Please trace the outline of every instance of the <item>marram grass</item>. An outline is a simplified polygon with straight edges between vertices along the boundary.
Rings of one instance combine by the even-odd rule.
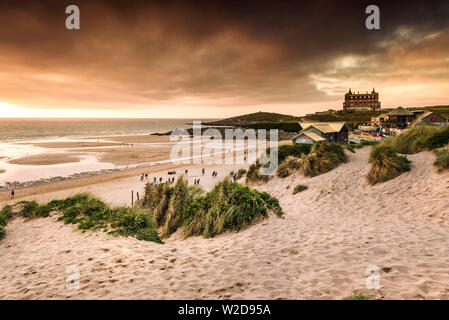
[[[52,212],[61,216],[57,219],[68,224],[77,224],[80,230],[95,230],[102,229],[114,235],[131,236],[135,237],[140,240],[153,241],[158,243],[162,243],[158,235],[156,225],[151,214],[147,211],[138,208],[124,207],[112,208],[100,200],[86,193],[72,196],[62,200],[53,200],[46,204],[39,204],[34,201],[22,201],[18,202],[12,206],[5,206],[0,213],[1,217],[17,215],[27,218],[47,217]]]
[[[347,157],[344,151],[344,148],[340,144],[332,143],[322,142],[317,144],[314,144],[309,154],[302,156],[298,170],[302,175],[311,177],[319,175],[328,172],[332,170],[341,164],[347,162]]]
[[[225,180],[219,183],[209,192],[205,195],[198,198],[192,203],[186,215],[184,232],[185,236],[197,235],[201,235],[207,238],[220,234],[226,231],[238,231],[254,224],[263,219],[267,218],[270,212],[282,217],[283,212],[276,198],[271,197],[268,193],[255,190],[243,185],[225,179]]]
[[[442,171],[449,170],[449,149],[446,148],[446,149],[435,150],[434,152],[436,157],[436,162],[435,160],[434,164],[438,169],[438,171]]]
[[[369,161],[372,165],[367,177],[369,183],[373,185],[378,183],[387,181],[395,178],[405,172],[410,170],[410,161],[404,156],[398,154],[396,149],[389,145],[380,144],[374,147],[371,151]]]

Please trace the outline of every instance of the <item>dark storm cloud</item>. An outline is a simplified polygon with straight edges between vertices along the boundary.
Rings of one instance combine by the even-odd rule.
[[[441,36],[426,38],[430,35],[449,32],[449,5],[448,1],[399,1],[377,2],[347,1],[219,1],[2,1],[0,5],[0,100],[19,101],[25,105],[27,101],[41,101],[48,107],[57,107],[61,101],[78,103],[79,107],[90,107],[93,102],[104,108],[119,108],[123,105],[182,104],[186,97],[194,97],[196,102],[221,106],[241,106],[265,103],[299,103],[331,100],[335,99],[311,80],[311,75],[318,75],[314,79],[349,77],[369,71],[377,77],[388,71],[394,76],[395,72],[408,68],[393,58],[394,66],[380,66],[377,64],[387,57],[392,58],[392,48],[406,50],[409,55],[416,53],[415,59],[428,55],[423,48],[434,48],[437,56],[449,51],[448,42]],[[341,70],[335,75],[332,68],[334,59],[350,55],[370,58],[367,65]],[[368,31],[365,27],[365,7],[370,4],[377,4],[381,10],[381,31]],[[78,4],[81,11],[81,30],[65,30],[65,7],[70,4]],[[424,59],[425,77],[434,77],[447,82],[447,77],[434,65],[427,71],[425,65],[432,62]],[[345,87],[333,85],[339,91]]]

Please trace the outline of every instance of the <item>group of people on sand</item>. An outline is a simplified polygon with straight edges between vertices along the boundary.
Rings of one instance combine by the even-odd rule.
[[[163,183],[163,178],[161,177],[160,176],[158,180],[156,177],[153,177],[153,182],[151,183],[155,184],[170,183],[174,183],[175,181],[175,177],[170,177],[172,178],[168,177]]]
[[[200,183],[200,179],[199,178],[194,180],[194,185],[199,185]]]
[[[142,182],[144,179],[148,180],[149,174],[148,173],[144,174],[146,173],[141,173],[141,178],[140,176]]]
[[[237,177],[237,173],[236,173],[233,171],[230,172],[230,177],[231,181],[235,181],[234,182],[238,179],[236,179]]]

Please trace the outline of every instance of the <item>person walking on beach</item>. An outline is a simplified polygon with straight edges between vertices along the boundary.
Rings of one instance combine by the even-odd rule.
[[[205,172],[205,169],[203,167],[202,169],[202,173],[204,176]]]
[[[14,199],[15,194],[15,190],[13,189],[11,192],[11,199]]]

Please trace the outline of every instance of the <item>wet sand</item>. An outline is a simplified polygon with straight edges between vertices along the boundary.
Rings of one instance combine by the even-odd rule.
[[[75,141],[59,141],[57,142],[49,142],[27,143],[21,143],[19,144],[31,145],[44,148],[57,148],[55,149],[64,148],[80,148],[95,147],[114,146],[118,146],[122,145],[121,143],[109,142],[97,142]]]
[[[43,154],[28,156],[8,161],[8,162],[12,164],[27,165],[49,165],[67,163],[80,162],[80,154],[56,153],[52,154]]]
[[[131,147],[98,148],[88,149],[77,149],[76,152],[93,153],[98,153],[100,162],[112,163],[117,166],[131,165],[135,164],[153,162],[165,160],[169,158],[170,151],[173,145],[160,145],[140,146],[136,145]]]

